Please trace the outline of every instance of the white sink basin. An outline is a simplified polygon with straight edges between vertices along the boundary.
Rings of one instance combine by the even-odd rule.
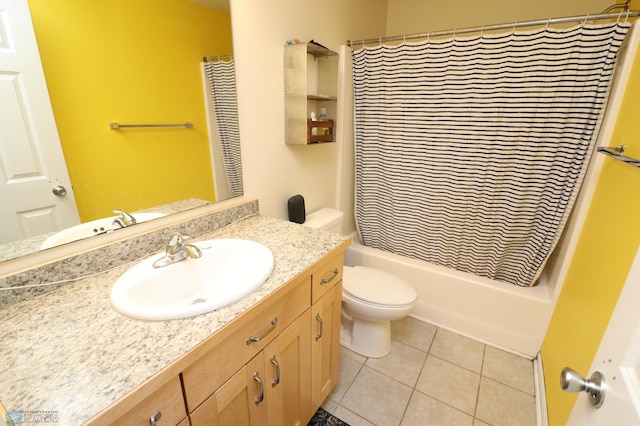
[[[249,294],[262,285],[271,274],[274,264],[273,256],[270,250],[261,244],[252,241],[235,239],[218,239],[192,243],[201,249],[202,257],[195,259],[188,258],[183,261],[159,268],[153,268],[153,263],[165,254],[160,254],[140,262],[124,273],[115,284],[111,292],[111,303],[117,311],[132,318],[150,320],[164,320],[184,318],[206,313],[229,304]]]
[[[48,238],[41,244],[40,249],[45,249],[97,235],[114,230],[120,229],[120,227],[113,224],[114,219],[120,216],[103,218],[88,222],[65,229],[55,234]],[[163,213],[137,213],[133,215],[137,222],[139,223],[165,216]]]

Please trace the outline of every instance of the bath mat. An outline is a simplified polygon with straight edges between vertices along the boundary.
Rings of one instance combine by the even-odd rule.
[[[308,426],[349,426],[347,423],[339,419],[321,408],[320,407],[308,424]]]

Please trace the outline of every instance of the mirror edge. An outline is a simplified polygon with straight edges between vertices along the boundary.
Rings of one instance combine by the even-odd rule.
[[[76,241],[20,257],[8,260],[0,263],[0,279],[37,267],[52,263],[86,252],[137,236],[145,234],[195,219],[242,204],[252,201],[257,201],[257,198],[245,195],[195,208],[138,224],[132,227],[127,227],[111,233]],[[159,252],[163,247],[158,247]]]

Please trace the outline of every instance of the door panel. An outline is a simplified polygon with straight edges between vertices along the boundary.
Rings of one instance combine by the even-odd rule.
[[[3,225],[0,235],[0,244],[44,233],[57,231],[80,223],[75,201],[56,127],[28,7],[27,0],[0,0],[0,200],[0,221]],[[52,188],[58,185],[65,186],[66,196],[53,195]]]

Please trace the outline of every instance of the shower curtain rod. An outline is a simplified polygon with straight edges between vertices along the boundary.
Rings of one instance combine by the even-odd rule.
[[[232,60],[234,56],[230,55],[222,55],[220,56],[211,56],[203,57],[203,62],[218,62],[226,60]]]
[[[363,45],[373,43],[380,43],[388,41],[403,41],[411,39],[425,38],[449,35],[505,29],[552,24],[578,22],[596,20],[628,18],[640,16],[640,11],[624,11],[617,13],[603,13],[575,16],[527,21],[481,26],[461,28],[403,35],[357,40],[347,40],[347,46],[352,47],[358,43]]]

